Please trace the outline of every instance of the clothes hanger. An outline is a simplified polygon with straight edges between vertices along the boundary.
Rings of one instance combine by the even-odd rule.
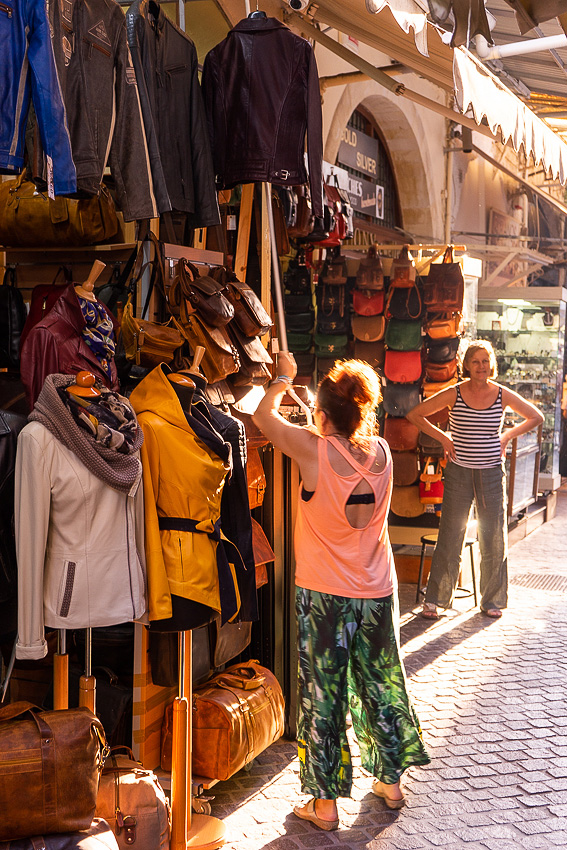
[[[249,14],[247,18],[255,20],[260,19],[266,19],[267,17],[266,12],[258,8],[258,0],[257,0],[256,5],[256,9]]]
[[[94,386],[96,379],[94,373],[84,370],[77,373],[76,382],[66,388],[67,392],[78,397],[86,398],[99,397],[101,394],[99,390]]]

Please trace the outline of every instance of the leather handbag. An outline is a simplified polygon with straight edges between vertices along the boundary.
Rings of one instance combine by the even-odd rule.
[[[394,485],[392,492],[391,507],[391,511],[398,516],[409,518],[414,518],[419,516],[424,513],[425,508],[420,499],[419,485],[401,486]]]
[[[432,339],[445,339],[457,336],[461,334],[463,329],[462,314],[458,312],[450,314],[441,314],[437,316],[428,318],[424,326],[426,334]]]
[[[122,341],[127,359],[134,361],[137,365],[149,368],[153,368],[163,362],[168,364],[173,360],[175,353],[184,343],[184,337],[176,327],[172,326],[173,318],[162,324],[135,317],[133,313],[132,301],[133,297],[131,292],[124,307],[121,328]]]
[[[385,358],[385,343],[381,341],[370,343],[361,341],[355,339],[354,346],[354,357],[368,363],[372,368],[379,372],[383,369]]]
[[[366,257],[362,258],[359,265],[356,276],[356,288],[362,290],[382,291],[384,288],[384,276],[381,261],[375,245],[371,245],[368,250]]]
[[[420,432],[418,442],[419,447],[426,455],[437,458],[441,458],[444,457],[444,450],[442,445],[438,440],[424,432]]]
[[[316,356],[325,358],[332,357],[338,359],[346,357],[348,352],[348,336],[345,334],[327,334],[315,333],[314,337],[315,351]]]
[[[420,350],[422,346],[421,325],[421,321],[406,321],[398,319],[392,317],[388,320],[385,335],[385,341],[388,348],[400,351],[411,351]]]
[[[441,340],[436,340],[426,337],[427,359],[433,363],[447,363],[453,360],[457,354],[460,342],[460,337]]]
[[[233,322],[245,336],[252,337],[268,333],[273,326],[273,322],[255,292],[248,286],[239,280],[233,272],[221,267],[211,272],[211,277],[224,287],[226,296],[234,310],[234,317]]]
[[[245,663],[233,665],[193,691],[193,732],[192,765],[194,775],[223,781],[228,779],[282,736],[284,729],[284,701],[281,688],[273,673],[260,665],[257,661],[252,660]]]
[[[266,487],[266,477],[263,465],[257,448],[248,447],[248,452],[246,470],[247,476],[248,496],[249,506],[250,510],[260,507],[263,503]]]
[[[182,258],[177,263],[175,276],[169,292],[169,301],[173,308],[181,308],[182,302],[187,315],[197,312],[202,319],[209,325],[216,327],[226,326],[235,316],[235,310],[233,305],[226,296],[227,286],[218,282],[208,275],[201,276],[197,268],[187,260]]]
[[[380,315],[384,310],[384,290],[364,290],[356,288],[353,291],[353,309],[358,315],[367,316]]]
[[[313,229],[314,219],[309,189],[306,185],[294,187],[297,200],[297,206],[296,219],[294,224],[288,227],[288,234],[291,238],[298,239],[307,237]]]
[[[343,286],[346,284],[348,275],[347,267],[345,258],[339,254],[330,257],[325,260],[322,271],[319,276],[319,281],[328,285]]]
[[[271,379],[271,371],[269,367],[273,362],[268,352],[258,337],[245,337],[238,328],[231,323],[228,327],[228,335],[230,340],[237,352],[240,364],[237,374],[233,374],[230,379],[235,386],[249,385],[263,385]]]
[[[412,384],[391,384],[389,383],[382,387],[383,405],[385,412],[391,416],[398,417],[404,417],[419,403],[421,386],[419,382]]]
[[[464,296],[464,279],[460,263],[454,261],[453,246],[449,245],[446,250],[442,262],[430,264],[429,274],[424,280],[423,298],[428,312],[438,313],[439,312],[448,313],[456,311],[462,311]]]
[[[386,314],[395,318],[407,320],[420,318],[423,311],[423,302],[414,263],[407,246],[400,253],[397,259],[393,260],[385,307]]]
[[[21,334],[20,345],[20,352],[28,335],[35,325],[40,322],[51,309],[72,280],[72,274],[71,269],[65,266],[61,266],[58,270],[51,284],[39,284],[32,290],[30,306],[29,312],[23,329]],[[57,284],[57,280],[62,273],[66,282],[62,284]]]
[[[275,560],[275,554],[261,525],[252,517],[251,519],[252,527],[252,540],[255,568],[256,590],[268,583],[268,577],[267,564]],[[244,626],[247,624],[238,624]],[[232,654],[231,658],[235,657]]]
[[[352,329],[355,339],[367,342],[375,342],[384,338],[386,326],[385,318],[381,315],[371,316],[365,316],[355,315],[352,320]]]
[[[346,285],[328,285],[325,283],[319,283],[316,288],[316,301],[319,315],[336,318],[338,316],[342,317],[345,313],[346,295]]]
[[[409,451],[392,451],[393,481],[394,485],[403,486],[408,486],[415,483],[419,476],[419,470],[418,453]]]
[[[87,199],[75,200],[59,196],[53,199],[38,190],[33,182],[26,180],[25,169],[17,178],[0,183],[0,244],[12,247],[75,247],[96,244],[107,241],[118,233],[119,226],[114,203],[108,190],[102,183],[99,195]]]
[[[291,332],[287,334],[289,350],[295,353],[306,353],[310,351],[313,343],[313,336],[309,333],[299,333]]]
[[[27,313],[22,293],[17,287],[15,269],[9,266],[5,271],[0,290],[0,368],[8,368],[17,369],[19,364],[20,339],[27,317]]]
[[[328,317],[324,315],[320,316],[317,323],[317,332],[321,334],[348,334],[350,329],[350,318],[348,314],[343,315]]]
[[[302,294],[290,293],[285,293],[284,298],[284,302],[286,317],[291,314],[308,312],[313,309],[313,302],[311,293]]]
[[[443,470],[444,462],[438,458],[434,465],[432,457],[427,457],[424,464],[424,470],[420,476],[419,491],[421,503],[425,505],[432,504],[441,504],[443,500],[443,493],[444,489],[443,478]]]
[[[408,288],[416,280],[417,274],[416,268],[412,257],[409,250],[409,246],[405,245],[400,251],[398,257],[393,260],[390,272],[390,286],[394,285],[403,288]]]
[[[142,764],[135,759],[131,750],[127,747],[113,747],[102,771],[96,803],[96,815],[108,822],[116,838],[119,848],[125,850],[129,847],[157,850],[168,850],[170,837],[170,808],[163,789],[153,771],[144,769]]]
[[[119,850],[114,834],[105,820],[94,818],[88,829],[77,832],[68,832],[56,834],[38,836],[0,843],[0,850]]]
[[[419,431],[417,427],[410,422],[405,418],[387,416],[384,423],[384,437],[388,443],[392,451],[413,451],[417,448]]]
[[[322,247],[338,247],[346,237],[347,231],[347,225],[342,208],[342,200],[337,188],[338,187],[323,183],[324,196],[323,194],[325,219],[324,226],[329,235],[325,238],[316,243]]]
[[[457,373],[457,357],[446,363],[437,363],[427,360],[425,364],[425,376],[427,381],[436,382],[442,382],[447,381],[454,377]]]
[[[188,342],[193,354],[198,346],[204,347],[205,351],[200,366],[205,376],[210,383],[216,383],[225,379],[239,370],[240,360],[238,352],[228,333],[226,328],[209,326],[195,313],[191,315],[183,314],[183,309],[179,320],[174,319],[177,328]]]
[[[274,189],[280,199],[283,209],[285,224],[289,235],[289,229],[295,226],[297,218],[297,207],[298,197],[294,187],[288,186],[276,186]]]
[[[289,262],[287,270],[283,276],[284,287],[291,293],[298,294],[311,294],[311,274],[305,263],[305,254],[301,251]]]
[[[286,326],[289,331],[297,333],[307,333],[312,331],[315,323],[315,312],[312,310],[301,313],[292,313],[286,316]]]
[[[386,351],[384,367],[384,376],[390,381],[396,383],[414,383],[420,380],[422,372],[422,368],[421,351],[398,351],[387,349]]]
[[[28,702],[17,702],[0,709],[0,841],[6,841],[36,835],[76,831],[89,828],[94,815],[99,776],[107,750],[102,724],[86,707],[45,712]]]
[[[423,384],[423,392],[424,398],[429,398],[441,391],[453,386],[457,384],[459,379],[455,376],[447,381],[437,382],[425,381]]]

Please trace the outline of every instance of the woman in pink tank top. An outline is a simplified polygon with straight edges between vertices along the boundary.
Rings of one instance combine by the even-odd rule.
[[[346,732],[346,717],[349,710],[360,747],[362,766],[376,778],[371,789],[392,809],[401,808],[405,802],[399,779],[409,766],[427,764],[430,760],[423,744],[419,722],[408,695],[403,664],[400,658],[395,619],[397,586],[387,524],[392,485],[391,455],[387,443],[376,435],[376,408],[381,396],[378,377],[368,364],[355,360],[339,362],[319,384],[313,427],[305,428],[288,422],[277,412],[284,394],[298,371],[292,354],[283,351],[278,358],[277,373],[253,419],[274,445],[299,464],[301,481],[295,532],[296,588],[296,610],[298,641],[298,747],[302,792],[312,795],[306,804],[293,808],[296,815],[327,831],[339,828],[337,797],[350,797],[352,784],[352,763]]]

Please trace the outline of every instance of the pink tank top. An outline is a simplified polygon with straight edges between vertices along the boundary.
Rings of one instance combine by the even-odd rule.
[[[295,531],[296,585],[313,591],[354,598],[378,598],[390,595],[395,587],[394,561],[388,534],[387,521],[392,489],[392,463],[389,447],[385,440],[375,437],[365,465],[359,464],[335,437],[319,439],[318,452],[318,479],[314,495],[306,502],[301,497],[301,487]],[[370,520],[364,528],[353,528],[346,516],[347,499],[362,479],[366,479],[374,494],[374,510]],[[352,474],[343,477],[333,469],[328,456],[328,443],[344,456],[352,468]],[[386,458],[385,468],[377,473],[370,471],[377,454],[383,448]]]

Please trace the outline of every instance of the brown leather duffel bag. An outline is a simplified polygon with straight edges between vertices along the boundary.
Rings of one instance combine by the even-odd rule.
[[[94,816],[99,777],[106,751],[106,743],[101,722],[86,707],[45,712],[28,702],[17,702],[0,709],[0,840],[5,841],[35,835],[69,832],[88,829]]]
[[[250,762],[284,733],[284,700],[280,685],[272,672],[252,660],[241,664],[233,665],[215,676],[193,692],[193,739],[192,758],[193,774],[200,776],[225,781]]]

